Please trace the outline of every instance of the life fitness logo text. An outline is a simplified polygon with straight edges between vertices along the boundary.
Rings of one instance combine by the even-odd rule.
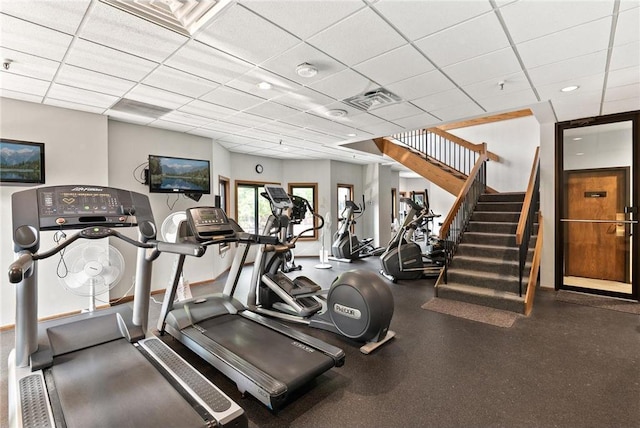
[[[342,305],[341,304],[335,303],[333,307],[334,312],[338,313],[347,317],[354,319],[360,319],[361,317],[361,312],[357,309]]]
[[[72,189],[70,190],[72,191],[85,192],[89,191],[98,192],[100,192],[104,190],[102,188],[92,187],[76,187]]]

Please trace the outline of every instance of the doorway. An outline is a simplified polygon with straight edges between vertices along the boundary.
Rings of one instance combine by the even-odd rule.
[[[556,232],[556,288],[639,300],[638,285],[633,272],[637,269],[638,248],[633,242],[638,223],[638,152],[637,148],[638,130],[638,112],[628,114],[616,115],[558,124],[556,128],[557,153]]]

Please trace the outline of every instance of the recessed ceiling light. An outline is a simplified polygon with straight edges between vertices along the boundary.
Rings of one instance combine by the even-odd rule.
[[[346,110],[338,109],[331,109],[333,110],[329,110],[325,113],[327,116],[334,117],[344,117],[347,115],[347,111]]]
[[[300,76],[305,78],[309,78],[313,77],[318,74],[318,69],[314,66],[311,64],[304,62],[306,63],[299,64],[296,68],[296,73]]]
[[[264,81],[257,84],[258,88],[262,89],[263,90],[268,90],[272,88],[272,85],[269,83]]]
[[[570,85],[572,86],[568,86],[561,89],[562,92],[569,92],[574,91],[580,88],[576,85]]]
[[[576,156],[581,156],[585,154],[582,152],[578,152],[577,151]]]
[[[582,137],[576,137],[571,140],[576,141],[582,140]]]
[[[350,133],[346,135],[349,137],[354,137],[358,135],[355,133]]]

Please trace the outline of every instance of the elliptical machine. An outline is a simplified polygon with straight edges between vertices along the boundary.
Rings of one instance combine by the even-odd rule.
[[[308,231],[322,228],[324,223],[323,217],[315,213],[305,199],[307,208],[319,221],[320,225],[302,231],[289,240],[283,239],[284,232],[287,230],[290,219],[286,212],[294,205],[282,186],[265,185],[265,197],[270,201],[272,212],[264,228],[263,235],[280,236],[279,243],[275,245],[269,244],[260,245],[256,257],[246,305],[251,311],[289,321],[306,324],[312,327],[330,331],[358,342],[366,342],[360,349],[362,353],[368,354],[394,337],[395,333],[389,329],[394,307],[392,294],[388,286],[377,276],[371,272],[354,270],[343,273],[335,279],[328,290],[324,289],[309,278],[302,276],[292,279],[285,275],[281,268],[285,262],[285,254],[292,249],[301,235]]]
[[[372,244],[373,238],[367,238],[360,241],[355,234],[351,232],[352,226],[356,224],[356,219],[362,216],[365,210],[364,195],[362,204],[357,205],[352,201],[346,201],[344,209],[340,215],[339,219],[340,225],[334,236],[334,240],[331,247],[332,255],[330,259],[343,262],[350,262],[353,260],[373,256],[381,255],[384,251],[384,247],[376,247]]]
[[[420,205],[410,198],[401,198],[401,202],[409,204],[410,210],[405,219],[402,226],[391,239],[385,252],[380,256],[381,268],[380,273],[395,284],[399,278],[411,280],[426,277],[438,276],[445,262],[445,251],[440,242],[434,242],[430,245],[432,249],[429,255],[423,254],[420,245],[412,240],[413,233],[419,228],[431,221],[436,215],[429,211],[429,207]]]

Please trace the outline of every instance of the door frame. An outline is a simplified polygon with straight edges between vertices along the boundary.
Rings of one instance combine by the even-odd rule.
[[[564,175],[564,131],[568,129],[607,124],[626,121],[632,121],[632,160],[631,164],[633,173],[629,178],[632,184],[631,205],[636,211],[629,217],[636,221],[640,219],[640,110],[634,111],[556,123],[555,130],[555,259],[555,290],[563,289],[640,301],[640,290],[638,278],[640,274],[639,267],[640,244],[636,242],[632,247],[631,265],[632,279],[632,290],[631,295],[617,292],[564,285],[564,250],[565,246],[562,220],[565,206]],[[631,225],[631,232],[632,236],[638,237],[639,225],[636,223]]]

